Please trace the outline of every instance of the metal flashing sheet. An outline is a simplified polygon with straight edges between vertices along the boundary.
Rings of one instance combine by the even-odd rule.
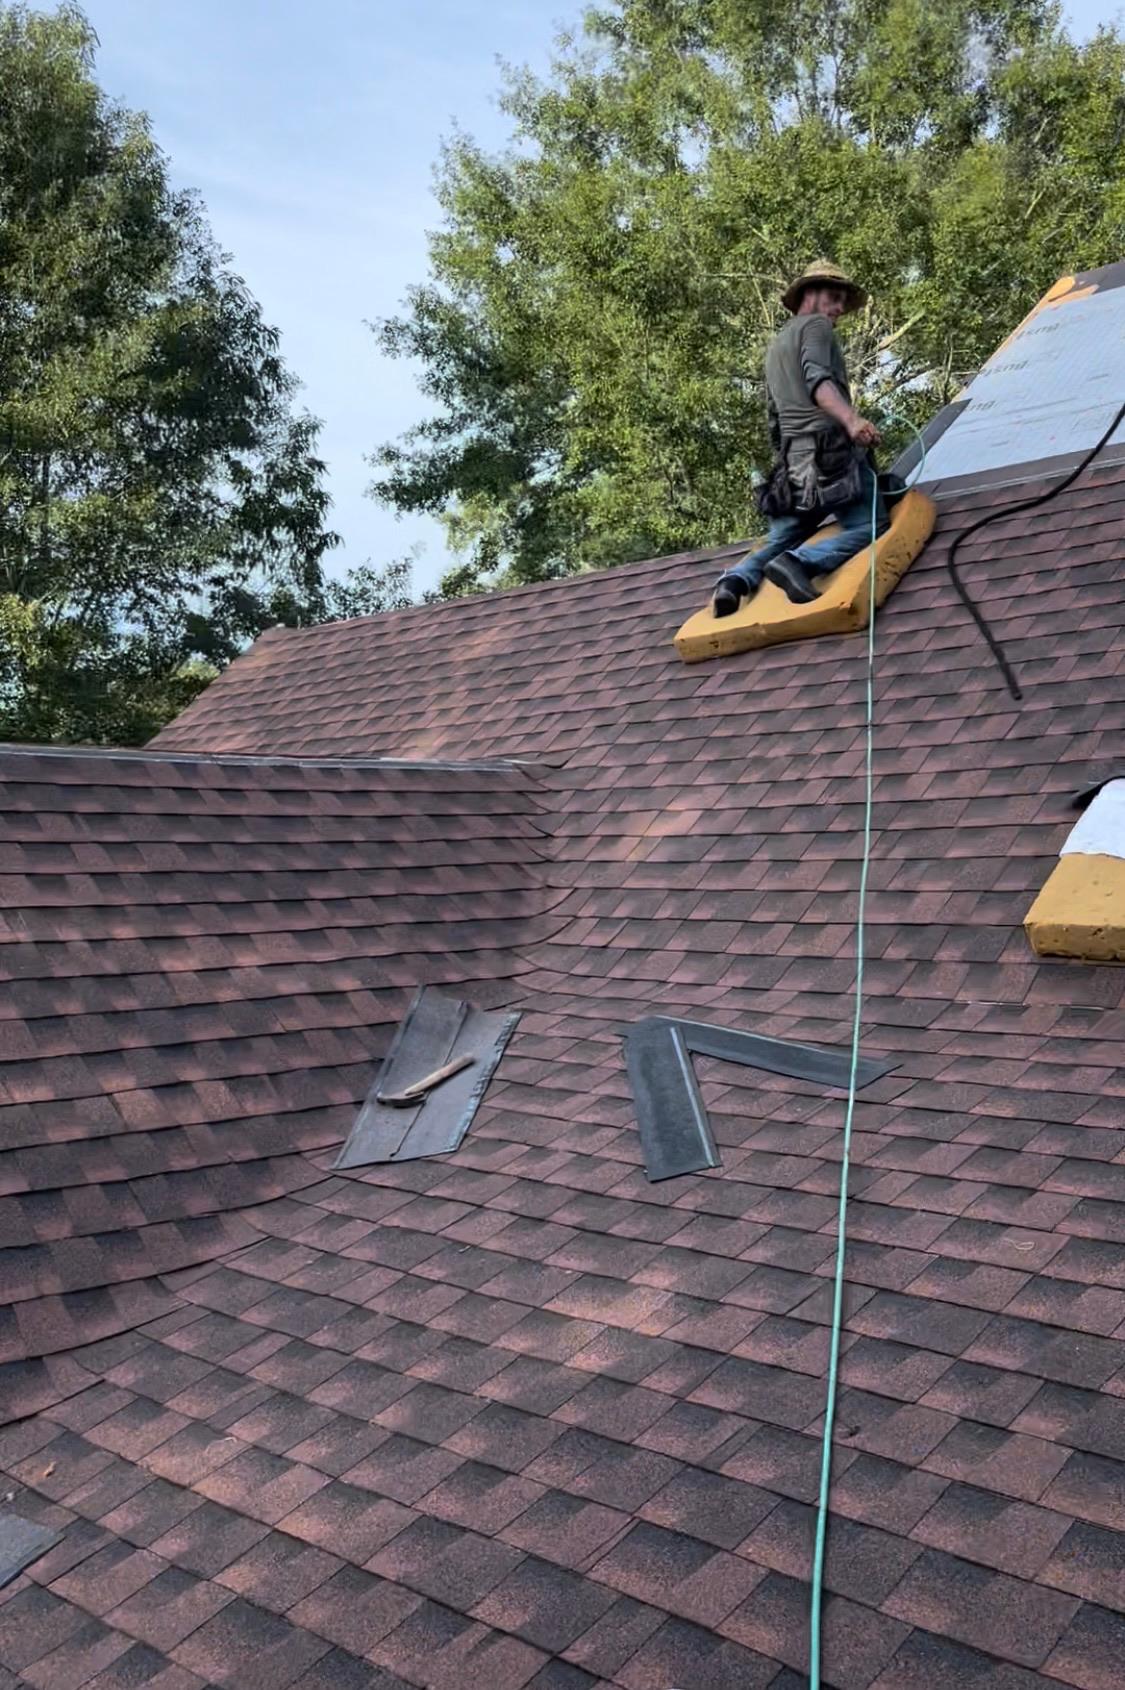
[[[651,1182],[720,1165],[680,1023],[652,1016],[631,1026],[625,1040],[625,1057],[645,1155],[646,1175]]]
[[[850,1051],[833,1050],[698,1022],[681,1020],[671,1024],[678,1025],[691,1052],[833,1087],[847,1087],[850,1071]],[[857,1086],[861,1089],[897,1067],[898,1062],[885,1058],[861,1058],[857,1070]]]
[[[0,1513],[0,1588],[9,1583],[25,1568],[37,1560],[59,1541],[62,1535],[59,1531],[48,1528],[15,1513],[6,1511]]]
[[[691,1054],[705,1055],[835,1088],[846,1088],[850,1079],[850,1051],[829,1050],[699,1022],[656,1016],[634,1023],[625,1037],[625,1056],[645,1158],[646,1175],[651,1182],[721,1165],[691,1061]],[[862,1089],[898,1066],[894,1059],[861,1057],[857,1070],[857,1089]]]
[[[346,1142],[333,1165],[337,1170],[448,1153],[461,1144],[519,1017],[517,1012],[486,1011],[428,987],[417,992],[397,1032]],[[397,1094],[462,1055],[472,1057],[472,1063],[429,1092],[421,1102],[406,1108],[380,1103],[380,1094]]]

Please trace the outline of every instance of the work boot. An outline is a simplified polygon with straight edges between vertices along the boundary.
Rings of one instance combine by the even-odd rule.
[[[717,618],[726,617],[735,613],[739,608],[743,597],[753,590],[745,578],[736,573],[730,572],[721,576],[715,588],[712,601],[713,615]]]
[[[813,584],[807,567],[794,553],[787,551],[780,554],[765,565],[765,577],[783,590],[791,602],[799,604],[811,603],[820,596]]]

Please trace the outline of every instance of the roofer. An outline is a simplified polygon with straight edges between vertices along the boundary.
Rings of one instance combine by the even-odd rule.
[[[839,317],[864,305],[868,295],[836,265],[823,259],[812,265],[787,288],[781,301],[793,315],[771,342],[765,359],[770,443],[775,457],[769,477],[758,492],[758,507],[771,523],[765,544],[730,568],[718,581],[711,606],[716,617],[731,615],[765,578],[782,588],[792,602],[809,603],[819,596],[811,577],[830,572],[858,552],[870,535],[874,498],[877,532],[884,532],[889,520],[867,450],[880,442],[879,430],[853,408],[844,355],[834,329]],[[829,514],[839,521],[840,533],[818,541],[811,538]]]

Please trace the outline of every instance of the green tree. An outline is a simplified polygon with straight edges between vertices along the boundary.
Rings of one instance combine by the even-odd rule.
[[[51,15],[0,3],[0,735],[16,739],[143,740],[188,700],[247,639],[277,620],[305,620],[323,610],[322,558],[333,543],[314,419],[294,410],[295,381],[278,354],[278,336],[212,239],[197,198],[173,189],[145,118],[109,102],[93,77],[96,39],[81,11],[67,4]]]
[[[415,546],[407,557],[395,560],[378,569],[367,564],[350,569],[344,578],[327,582],[324,592],[324,620],[341,620],[384,613],[411,607],[415,602],[413,588],[413,565],[421,547]]]
[[[561,38],[550,78],[508,73],[503,103],[513,125],[511,147],[491,157],[464,136],[446,146],[437,179],[444,224],[430,237],[431,279],[410,291],[407,314],[377,326],[384,351],[419,361],[432,413],[402,439],[377,450],[374,495],[400,509],[437,513],[462,561],[443,583],[450,594],[490,581],[526,581],[741,537],[755,531],[750,468],[767,460],[761,371],[765,346],[781,320],[781,286],[813,256],[829,254],[864,278],[874,303],[846,324],[851,364],[867,406],[918,420],[949,398],[1059,274],[1117,259],[1125,247],[1125,44],[1111,28],[1076,46],[1045,0],[637,0],[618,0],[586,13],[580,36]]]

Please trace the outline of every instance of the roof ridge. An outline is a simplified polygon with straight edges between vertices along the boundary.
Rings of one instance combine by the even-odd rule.
[[[0,755],[51,758],[60,760],[86,757],[108,761],[150,761],[173,764],[205,763],[218,765],[290,768],[382,768],[423,769],[458,772],[521,770],[537,770],[544,766],[540,760],[498,757],[477,759],[320,756],[307,757],[279,754],[230,753],[165,749],[155,744],[142,747],[113,747],[0,742]]]
[[[386,611],[293,627],[281,624],[265,629],[254,644],[259,646],[264,640],[330,630],[457,607],[461,608],[566,587],[574,588],[575,584],[610,578],[619,579],[623,574],[715,560],[753,548],[764,536],[749,535],[734,541],[713,546],[638,559],[625,563],[588,568],[542,581],[497,588],[489,591],[418,603]]]

